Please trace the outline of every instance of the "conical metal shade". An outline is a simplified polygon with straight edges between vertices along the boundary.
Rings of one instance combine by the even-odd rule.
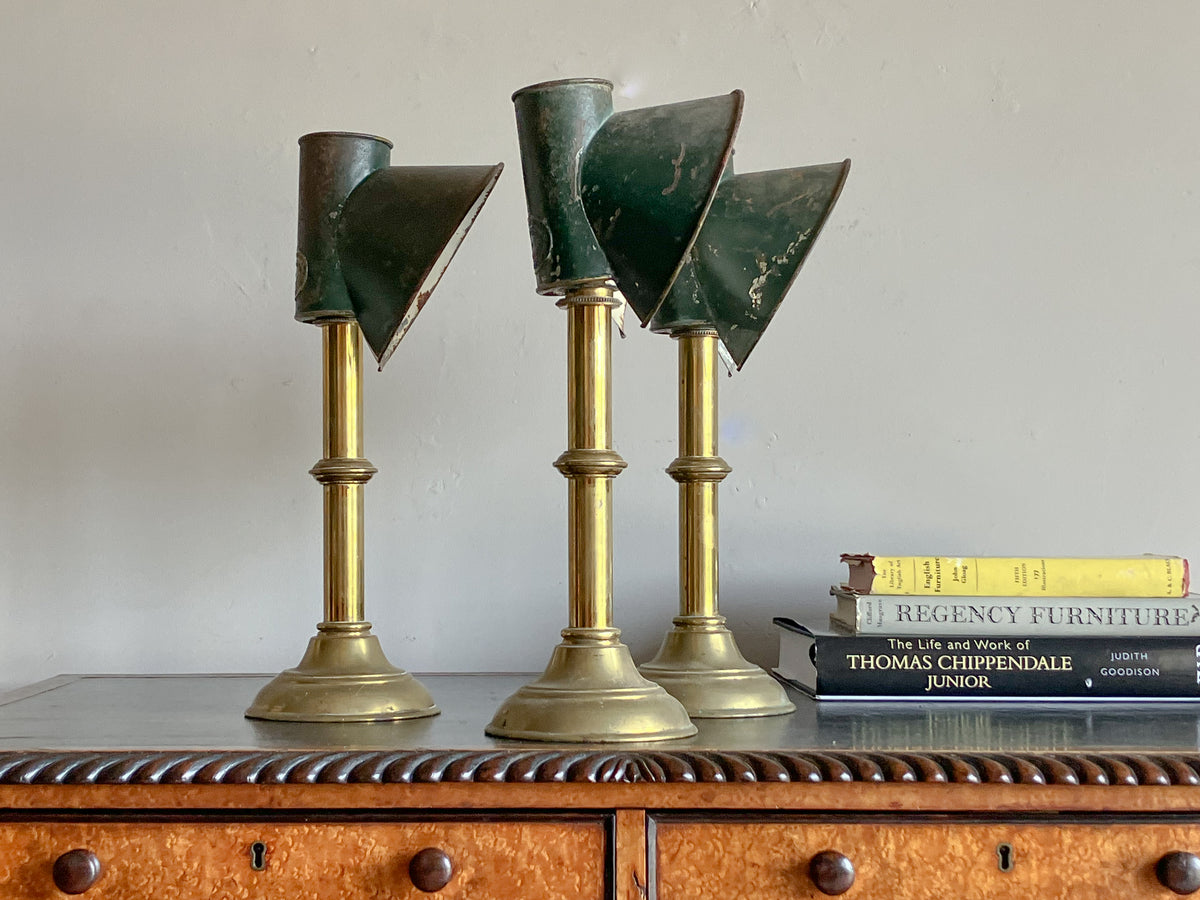
[[[839,196],[851,164],[845,162],[728,176],[723,180],[683,270],[651,325],[653,331],[671,333],[699,326],[713,327],[740,370],[774,315],[812,247]]]
[[[580,195],[592,229],[612,268],[616,283],[643,324],[650,322],[684,263],[716,194],[718,184],[728,164],[743,105],[743,92],[735,91],[728,95],[616,113],[607,120],[586,147],[580,172]]]
[[[367,343],[382,369],[425,304],[499,178],[503,165],[487,167],[391,167],[373,172],[353,190],[342,209],[336,248],[351,304]]]

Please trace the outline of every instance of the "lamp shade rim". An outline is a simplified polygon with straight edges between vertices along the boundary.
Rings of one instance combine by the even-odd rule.
[[[610,80],[594,77],[571,78],[552,80],[536,83],[519,89],[512,94],[513,101],[520,95],[531,92],[583,84],[594,84],[613,90],[613,84]]]
[[[348,138],[373,140],[384,144],[390,149],[394,149],[394,144],[389,140],[380,136],[367,133],[343,131],[321,131],[308,133],[302,136],[298,140],[298,144],[303,144],[308,141],[325,138],[335,138],[339,137]]]

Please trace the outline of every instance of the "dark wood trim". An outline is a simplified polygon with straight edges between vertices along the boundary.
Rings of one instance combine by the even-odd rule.
[[[0,785],[126,785],[548,783],[603,784],[664,783],[893,783],[1160,786],[1200,786],[1200,753],[1028,753],[816,751],[598,750],[593,747],[574,750],[556,748],[458,751],[0,751]]]

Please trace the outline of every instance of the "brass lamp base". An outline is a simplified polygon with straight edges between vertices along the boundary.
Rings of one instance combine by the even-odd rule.
[[[796,709],[780,684],[764,670],[748,662],[741,654],[723,616],[677,616],[656,657],[638,668],[642,675],[660,685],[681,703],[692,718],[728,718],[783,715]]]
[[[682,706],[661,687],[640,677],[627,647],[619,641],[619,628],[568,628],[562,631],[563,640],[555,649],[543,676],[518,690],[501,705],[485,732],[491,736],[527,740],[577,742],[628,742],[665,740],[689,737],[697,732]]]
[[[369,622],[324,622],[318,625],[318,634],[310,639],[305,655],[297,667],[282,672],[263,688],[245,714],[248,718],[298,722],[374,722],[435,716],[440,712],[426,688],[409,673],[392,665],[387,659],[377,637],[371,634]]]

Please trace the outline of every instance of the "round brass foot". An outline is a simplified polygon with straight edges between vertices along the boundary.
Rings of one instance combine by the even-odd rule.
[[[318,634],[310,639],[306,653],[298,666],[280,673],[261,690],[245,714],[247,718],[300,722],[369,722],[416,718],[436,715],[440,712],[426,688],[409,673],[392,665],[387,659],[377,637],[370,633],[370,622],[339,623],[323,622],[318,627]]]
[[[618,628],[568,628],[562,632],[563,642],[557,645],[543,676],[518,690],[502,704],[486,730],[488,735],[513,739],[565,742],[623,742],[667,740],[688,737],[697,732],[681,705],[660,687],[639,676],[627,646],[619,642]]]
[[[673,621],[674,627],[666,636],[656,657],[638,668],[642,675],[660,685],[681,703],[692,718],[730,718],[781,715],[792,712],[795,708],[780,684],[767,672],[744,659],[722,616],[678,616]]]

